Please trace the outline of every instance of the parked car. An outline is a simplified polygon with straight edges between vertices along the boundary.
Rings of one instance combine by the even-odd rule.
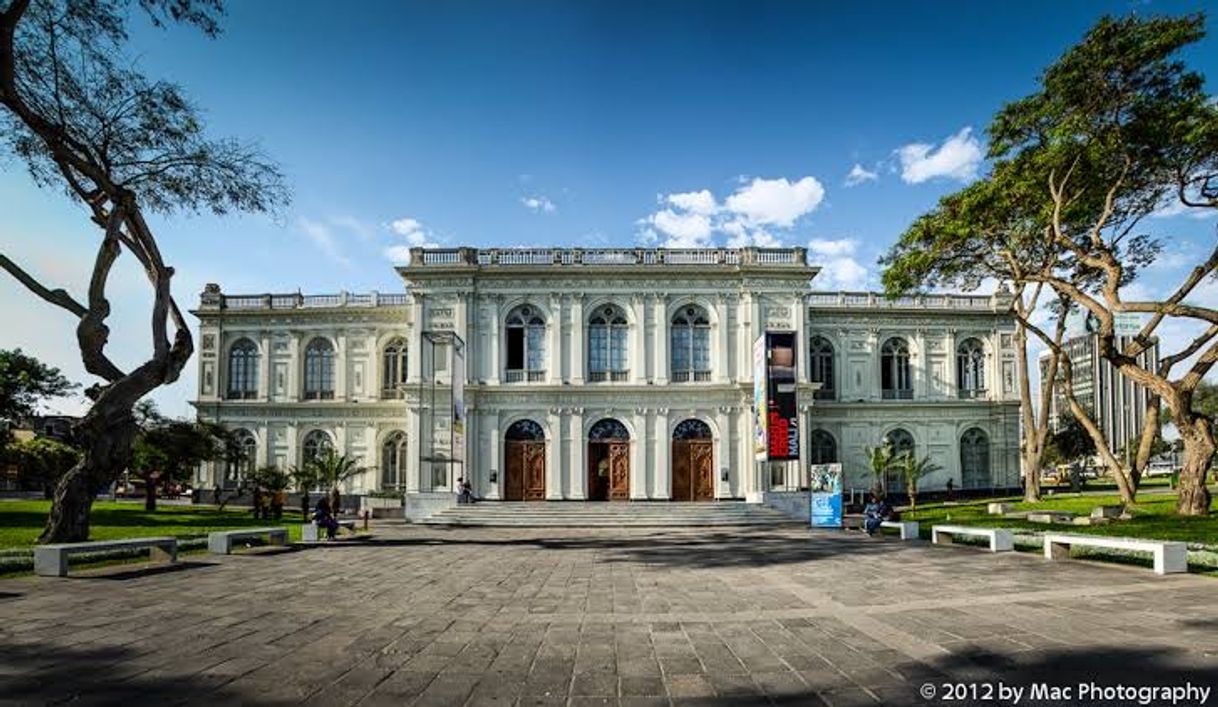
[[[1145,477],[1165,476],[1169,476],[1180,471],[1180,467],[1169,461],[1153,461],[1147,467],[1144,473]]]

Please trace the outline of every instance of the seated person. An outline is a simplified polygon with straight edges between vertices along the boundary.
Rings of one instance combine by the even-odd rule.
[[[318,528],[325,528],[327,535],[327,539],[332,540],[336,538],[338,526],[338,522],[331,511],[329,500],[324,494],[315,507],[313,521]]]
[[[882,493],[878,490],[873,490],[869,501],[864,508],[864,529],[869,535],[873,535],[879,529],[882,522],[889,519],[892,515],[892,508],[884,499]]]

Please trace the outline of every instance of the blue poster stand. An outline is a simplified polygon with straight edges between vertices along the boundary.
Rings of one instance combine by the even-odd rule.
[[[832,464],[815,464],[810,466],[810,521],[812,527],[825,528],[843,528],[842,469],[840,462]]]

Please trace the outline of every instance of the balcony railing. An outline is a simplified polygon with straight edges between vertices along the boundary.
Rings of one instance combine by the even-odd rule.
[[[400,307],[410,303],[410,295],[406,293],[397,293],[385,294],[374,292],[362,294],[342,292],[335,294],[305,295],[298,293],[247,295],[223,295],[216,286],[209,285],[201,297],[200,307],[204,310],[290,310],[299,309]]]
[[[462,247],[437,249],[415,248],[411,250],[410,267],[444,266],[505,267],[534,266],[726,266],[803,267],[807,265],[806,248],[673,248],[495,248],[483,249]]]
[[[629,370],[621,371],[589,371],[588,378],[588,382],[624,382],[629,380]]]
[[[250,400],[255,399],[259,396],[256,390],[228,390],[226,397],[229,400]]]
[[[983,388],[978,389],[962,389],[958,390],[958,399],[981,399],[987,397],[987,390]]]
[[[1005,311],[1010,303],[1010,295],[999,293],[988,295],[935,294],[904,296],[890,299],[879,293],[865,292],[814,292],[808,294],[805,301],[810,308],[922,309],[945,310]]]
[[[882,392],[882,399],[887,400],[904,400],[913,398],[913,393],[912,389],[884,389]]]
[[[712,373],[708,370],[678,370],[672,372],[671,380],[674,382],[709,382],[712,378]]]
[[[545,369],[539,370],[509,369],[505,371],[504,381],[508,383],[531,382],[544,382],[546,379],[546,373]]]

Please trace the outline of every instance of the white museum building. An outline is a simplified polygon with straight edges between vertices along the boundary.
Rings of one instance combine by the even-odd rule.
[[[409,495],[451,491],[457,476],[469,478],[478,497],[509,500],[663,500],[758,499],[764,491],[800,488],[810,463],[842,462],[848,488],[871,486],[865,451],[884,442],[932,459],[942,468],[920,483],[922,489],[983,489],[1018,486],[1019,420],[1013,321],[1007,296],[923,295],[890,300],[872,293],[814,291],[816,268],[802,248],[684,249],[618,248],[478,249],[412,249],[409,263],[398,268],[405,291],[387,294],[228,294],[208,284],[194,313],[201,320],[197,415],[235,430],[246,453],[241,461],[206,465],[196,481],[201,487],[234,487],[247,470],[270,464],[289,469],[328,449],[358,458],[367,471],[348,482],[351,493],[398,490]],[[753,460],[753,343],[764,331],[795,332],[800,461],[763,465]],[[463,380],[464,421],[452,425],[453,371]],[[463,344],[464,376],[453,354],[454,334]],[[454,440],[456,450],[436,442]]]

